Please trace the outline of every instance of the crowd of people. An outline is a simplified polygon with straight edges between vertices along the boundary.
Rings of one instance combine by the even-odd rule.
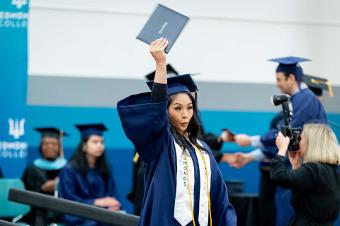
[[[340,207],[340,175],[338,169],[340,162],[340,149],[335,135],[327,124],[326,112],[320,100],[320,87],[308,83],[300,63],[309,60],[296,57],[287,57],[270,60],[278,64],[276,71],[276,83],[281,92],[289,96],[291,115],[291,126],[295,128],[303,128],[298,149],[288,151],[291,139],[280,132],[284,122],[283,112],[279,112],[272,120],[265,134],[252,136],[245,134],[233,134],[225,129],[218,135],[204,131],[198,108],[197,85],[189,74],[180,75],[167,64],[167,56],[164,50],[169,43],[166,39],[160,38],[150,44],[150,53],[156,65],[155,72],[148,79],[149,92],[131,95],[118,102],[117,108],[124,132],[135,148],[133,160],[134,166],[132,191],[127,197],[134,205],[134,213],[140,216],[139,226],[157,226],[161,225],[174,226],[214,226],[237,226],[237,214],[229,200],[227,187],[218,165],[221,162],[236,168],[240,168],[253,161],[260,162],[260,209],[262,226],[301,225],[333,225],[337,218]],[[104,132],[108,129],[101,123],[75,125],[80,133],[80,142],[72,157],[67,161],[63,154],[62,140],[66,133],[56,128],[36,128],[42,137],[39,149],[41,157],[28,166],[22,176],[26,189],[114,211],[124,211],[118,194],[113,176],[105,155]],[[48,222],[62,222],[66,225],[101,225],[93,221],[73,216],[49,212]],[[242,147],[249,146],[255,148],[251,152],[224,153],[220,151],[225,142],[234,142]],[[24,217],[25,222],[34,225],[35,208]]]

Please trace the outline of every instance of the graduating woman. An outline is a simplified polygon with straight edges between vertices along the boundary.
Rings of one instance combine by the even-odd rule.
[[[288,146],[290,141],[288,137],[284,137],[281,132],[277,135],[276,143],[279,150],[278,154],[273,160],[272,179],[279,185],[287,189],[292,189],[292,194],[291,203],[296,214],[291,218],[289,226],[330,226],[334,224],[338,216],[340,208],[340,175],[338,170],[338,166],[340,162],[340,151],[336,137],[332,130],[326,124],[305,124],[300,142],[300,148],[297,152],[288,151],[289,160],[292,166],[292,170],[288,170],[284,160],[286,155]]]
[[[121,205],[117,198],[116,187],[105,158],[105,150],[103,132],[107,130],[103,124],[89,124],[85,125],[79,125],[75,126],[81,131],[81,141],[75,153],[68,164],[66,166],[60,173],[60,182],[59,187],[60,193],[60,197],[74,201],[109,209],[109,210],[116,211],[120,210]],[[69,215],[64,215],[64,223],[71,226],[78,225],[88,226],[101,225],[93,221]]]
[[[236,217],[234,209],[229,202],[227,188],[217,164],[208,146],[198,139],[199,127],[197,116],[197,108],[196,101],[191,93],[198,90],[190,75],[177,76],[167,79],[166,72],[166,56],[164,50],[168,43],[164,38],[151,42],[150,51],[156,63],[156,73],[154,81],[148,84],[152,89],[152,93],[144,93],[131,96],[118,102],[118,110],[122,125],[127,136],[133,143],[141,158],[146,164],[145,190],[139,225],[146,226],[157,226],[161,225],[174,226],[182,225],[205,226],[219,225],[228,226],[236,226]]]

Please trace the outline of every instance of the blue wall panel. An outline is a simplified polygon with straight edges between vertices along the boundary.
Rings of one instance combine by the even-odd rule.
[[[105,141],[107,149],[107,156],[113,168],[115,180],[118,186],[118,190],[123,201],[123,206],[128,212],[132,212],[132,206],[126,199],[126,194],[131,190],[132,170],[132,164],[133,146],[130,141],[126,138],[120,124],[117,110],[112,108],[82,108],[60,107],[52,107],[30,106],[28,109],[28,116],[27,139],[29,143],[28,162],[29,163],[39,156],[37,149],[39,138],[39,134],[31,130],[36,127],[53,125],[62,128],[71,135],[64,139],[65,152],[65,156],[69,158],[78,144],[79,140],[79,134],[73,125],[78,123],[101,122],[105,123],[109,129],[105,136]],[[209,111],[202,111],[201,115],[206,131],[213,132],[217,134],[221,133],[221,128],[225,127],[230,129],[236,133],[246,133],[252,135],[264,133],[267,129],[271,118],[275,113],[271,112],[243,112]],[[259,172],[257,163],[252,163],[239,170],[234,169],[225,164],[219,164],[225,179],[235,180],[234,179],[245,181],[245,192],[254,193],[258,193],[258,188]],[[234,144],[224,144],[222,151],[227,152],[249,151],[251,148],[241,148]],[[329,118],[333,121],[340,122],[340,115],[330,113]],[[340,130],[334,127],[334,131],[340,136]]]

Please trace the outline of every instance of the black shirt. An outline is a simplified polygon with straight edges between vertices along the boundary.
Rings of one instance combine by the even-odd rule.
[[[284,188],[291,189],[292,193],[291,203],[295,211],[295,218],[290,225],[328,225],[336,221],[340,207],[340,176],[337,165],[325,164],[327,163],[311,162],[302,164],[301,167],[295,170],[287,170],[284,160],[284,157],[280,156],[276,156],[272,162],[273,167],[272,172],[272,178],[276,183]]]

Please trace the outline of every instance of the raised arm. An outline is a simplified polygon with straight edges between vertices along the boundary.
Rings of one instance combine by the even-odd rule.
[[[150,93],[144,93],[130,96],[118,102],[117,108],[125,134],[133,143],[136,149],[140,155],[143,161],[148,162],[155,160],[160,152],[164,149],[164,143],[166,143],[166,139],[169,139],[167,107],[167,85],[166,56],[164,50],[168,44],[167,40],[162,38],[156,40],[150,44],[150,52],[156,63],[156,71],[154,81],[154,85],[152,90],[151,99],[150,97]]]
[[[150,44],[150,52],[155,61],[156,65],[156,69],[154,81],[155,83],[166,84],[167,84],[167,80],[166,61],[166,54],[164,51],[168,44],[168,42],[165,38],[161,38],[154,41]]]

